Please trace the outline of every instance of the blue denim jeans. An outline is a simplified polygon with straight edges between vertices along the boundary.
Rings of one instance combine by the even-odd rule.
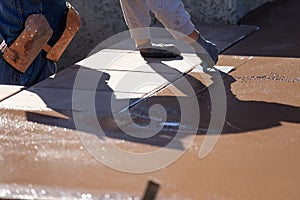
[[[66,0],[0,0],[0,37],[5,40],[8,46],[20,35],[24,28],[24,24],[28,16],[32,14],[42,14],[45,16],[54,32],[54,33],[48,44],[53,45],[61,35],[64,29],[64,22],[66,11]],[[19,72],[13,68],[0,56],[0,84],[17,85],[23,85],[28,87],[46,78],[55,73],[56,69],[56,63],[45,58],[45,52],[42,51],[30,66],[25,73]]]

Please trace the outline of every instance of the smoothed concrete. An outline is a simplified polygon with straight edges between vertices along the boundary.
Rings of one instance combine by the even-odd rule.
[[[6,85],[0,85],[0,102],[14,95],[22,90],[23,88],[22,86]]]

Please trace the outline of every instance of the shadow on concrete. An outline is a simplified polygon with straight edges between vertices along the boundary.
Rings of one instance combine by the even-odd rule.
[[[122,101],[131,103],[140,102],[130,107],[129,111],[135,124],[123,123],[126,126],[130,126],[136,132],[147,132],[145,128],[150,122],[149,111],[152,106],[158,104],[164,107],[167,112],[167,122],[176,122],[181,123],[181,112],[179,103],[179,99],[187,104],[190,102],[191,96],[180,96],[178,97],[169,95],[155,96],[151,96],[141,101],[138,99],[116,99],[112,90],[107,84],[110,75],[95,70],[87,69],[92,73],[97,74],[102,77],[98,83],[97,89],[107,92],[109,94],[107,98],[103,98],[100,93],[96,93],[95,98],[96,102],[95,106],[96,110],[101,110],[101,107],[109,108],[103,112],[97,112],[98,121],[107,138],[112,138],[139,143],[162,147],[166,146],[176,135],[179,127],[173,127],[163,126],[161,131],[154,136],[146,139],[135,138],[123,132],[117,124],[111,110],[112,102]],[[222,134],[233,133],[238,134],[253,131],[273,128],[281,125],[282,122],[300,123],[300,108],[298,107],[275,103],[270,103],[259,101],[243,101],[238,99],[231,91],[231,84],[236,81],[233,77],[227,74],[221,73],[227,96],[227,113]],[[200,134],[206,134],[208,129],[211,118],[211,100],[208,88],[191,74],[185,74],[185,78],[190,84],[197,95],[200,113],[199,127],[189,127],[189,130],[193,130]],[[27,118],[29,121],[76,130],[73,115],[71,110],[55,110],[68,118],[63,118],[35,112],[27,112]],[[86,124],[87,130],[79,130],[91,134],[98,135],[98,132],[90,131],[94,129],[89,126],[89,120],[87,117]],[[184,89],[180,83],[173,82],[174,86],[183,93],[185,93]],[[178,143],[175,149],[184,149],[182,144]],[[50,109],[52,104],[42,97]],[[63,98],[72,99],[72,92],[68,95]],[[154,70],[156,65],[149,64]],[[64,105],[68,108],[72,108],[72,105]],[[161,76],[168,78],[163,72]],[[164,67],[168,68],[168,66],[161,63]],[[189,116],[192,121],[194,116]],[[74,81],[76,77],[76,73],[74,73]],[[72,104],[72,101],[68,101],[68,104]],[[193,107],[188,109],[194,109]]]
[[[276,127],[281,125],[282,122],[300,123],[300,107],[297,107],[283,104],[263,102],[264,101],[243,101],[237,98],[231,91],[231,86],[236,80],[235,78],[227,74],[220,72],[225,87],[227,103],[227,108],[226,117],[222,133],[241,133]],[[190,74],[186,74],[185,78],[193,88],[197,95],[200,113],[200,118],[198,130],[198,134],[206,134],[211,117],[211,97],[209,93],[209,89],[203,85],[200,81]],[[152,105],[158,104],[162,104],[167,110],[171,110],[175,114],[168,116],[173,120],[180,121],[180,112],[176,113],[173,109],[178,110],[179,106],[177,98],[183,98],[188,102],[190,97],[172,97],[164,96],[160,97],[154,96],[148,99],[148,101],[143,102],[134,108],[144,108],[145,110],[149,109]],[[184,92],[184,88],[180,84],[173,83],[175,87]]]

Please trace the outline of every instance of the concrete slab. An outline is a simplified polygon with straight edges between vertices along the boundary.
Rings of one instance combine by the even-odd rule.
[[[0,102],[7,98],[8,98],[13,95],[21,91],[23,88],[22,86],[18,86],[4,85],[0,85]]]
[[[233,76],[237,75],[242,76],[252,76],[252,78],[255,78],[255,76],[268,76],[272,73],[275,77],[273,78],[276,78],[276,74],[279,76],[284,76],[282,80],[283,82],[285,78],[296,79],[300,77],[299,64],[299,59],[297,58],[293,58],[271,57],[252,57],[252,59],[241,65],[232,74]]]
[[[42,111],[67,111],[72,112],[72,110],[77,111],[95,111],[100,113],[107,114],[119,111],[129,106],[129,104],[141,98],[146,95],[143,93],[134,93],[114,92],[102,91],[76,90],[52,88],[30,88],[29,90],[25,90],[5,100],[0,103],[0,108],[11,109],[15,110]],[[90,107],[88,103],[90,99],[96,99],[95,105]]]
[[[210,117],[210,100],[208,92],[201,89],[206,87],[200,84],[201,81],[193,76],[195,90],[199,89],[198,93],[199,107],[201,111],[200,130],[188,151],[179,159],[171,165],[158,171],[144,174],[132,174],[120,172],[105,166],[95,159],[82,144],[77,132],[75,131],[72,116],[67,120],[60,117],[50,117],[43,113],[0,110],[1,130],[0,163],[3,163],[1,172],[1,191],[2,197],[21,197],[25,195],[29,197],[58,198],[68,197],[73,198],[84,198],[88,197],[102,199],[109,198],[141,198],[146,183],[149,177],[160,180],[161,187],[159,195],[159,199],[193,199],[228,198],[250,199],[264,197],[264,199],[296,199],[300,196],[297,190],[300,178],[298,171],[299,160],[296,156],[300,153],[299,120],[299,98],[295,96],[299,87],[295,87],[289,83],[276,81],[275,87],[270,87],[274,80],[265,80],[258,84],[257,80],[253,82],[253,89],[241,79],[236,79],[230,75],[240,71],[236,71],[224,76],[224,82],[227,93],[228,111],[223,133],[213,151],[206,159],[198,160],[199,149],[203,143],[205,135],[203,131],[209,123]],[[168,142],[172,132],[162,133],[162,137],[156,137],[148,141],[133,140],[126,134],[118,130],[107,134],[106,144],[113,144],[119,148],[136,153],[157,151],[162,145]],[[157,103],[164,106],[169,112],[170,119],[178,120],[180,109],[177,102],[180,97],[188,104],[190,103],[189,93],[183,88],[179,87],[184,85],[179,80],[177,86],[179,93],[156,95],[133,109],[141,108],[146,109]],[[269,98],[273,98],[273,102],[266,102],[266,95],[258,99],[253,99],[253,94],[261,92],[255,89],[254,85],[276,92],[279,88],[294,87],[295,91],[290,93],[265,93]],[[92,143],[103,141],[91,132],[80,132]],[[281,102],[273,95],[286,96],[285,102]],[[102,123],[110,123],[108,118],[99,118]],[[246,68],[256,68],[256,63]],[[238,67],[242,70],[247,63]],[[12,123],[16,126],[8,126]]]
[[[93,70],[86,68],[81,68],[77,69],[69,68],[64,71],[58,74],[53,78],[48,79],[34,86],[34,88],[56,88],[73,89],[105,91],[110,91],[132,93],[148,93],[160,87],[162,87],[169,82],[171,82],[183,75],[179,72],[171,74],[167,74],[151,73],[135,71],[121,71],[109,70],[101,71]]]
[[[148,94],[160,89],[184,75],[185,71],[190,71],[194,66],[194,62],[201,63],[200,59],[194,55],[187,55],[187,58],[180,60],[166,60],[162,61],[157,59],[150,59],[146,61],[136,52],[124,52],[117,50],[104,50],[93,55],[80,63],[81,65],[75,65],[70,67],[65,70],[60,72],[54,76],[45,80],[1,103],[0,107],[5,108],[27,110],[57,110],[72,111],[72,103],[82,102],[82,107],[76,109],[80,111],[89,111],[93,108],[86,108],[85,101],[92,95],[96,94],[96,98],[104,101],[96,107],[96,111],[101,112],[107,112],[111,107],[111,102],[117,102],[112,111],[113,112],[124,109]],[[107,67],[97,67],[102,65],[107,65]],[[74,93],[79,95],[74,98]],[[26,101],[21,100],[26,99]]]
[[[202,61],[194,54],[188,54],[184,53],[183,58],[173,59],[157,60],[159,59],[145,59],[141,57],[138,51],[132,50],[106,49],[98,52],[78,63],[78,65],[97,70],[105,70],[128,71],[142,72],[153,73],[161,73],[178,74],[183,73],[187,71],[192,68],[194,64],[200,63]]]
[[[297,19],[299,18],[298,9],[297,9],[300,5],[300,1],[290,0],[285,1],[277,1],[266,5],[264,9],[260,9],[253,13],[245,17],[240,23],[248,25],[256,25],[262,28],[254,34],[250,36],[232,48],[228,51],[223,53],[227,55],[257,56],[268,57],[266,56],[275,57],[300,57],[299,48],[300,48],[299,35],[300,30],[297,23]]]
[[[199,26],[199,30],[206,38],[210,40],[216,44],[220,52],[222,52],[233,45],[260,29],[259,28],[258,26],[250,25],[243,25],[235,26],[237,25],[217,24],[202,24],[200,25]]]
[[[219,58],[218,65],[223,66],[233,66],[234,68],[235,69],[251,60],[252,58],[253,60],[253,56],[234,56],[220,55]]]
[[[277,102],[290,105],[299,106],[300,104],[300,72],[299,74],[300,59],[292,58],[261,57],[255,57],[250,61],[244,64],[230,74],[236,81],[236,82],[232,84],[232,90],[238,99],[244,100],[245,98],[253,100],[259,100],[272,103],[273,102]],[[238,89],[241,87],[245,87],[249,89],[246,90]]]

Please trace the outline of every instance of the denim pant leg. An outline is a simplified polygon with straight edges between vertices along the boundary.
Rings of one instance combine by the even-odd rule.
[[[63,23],[61,22],[65,13],[66,3],[65,5],[65,0],[55,0],[49,1],[52,3],[47,2],[47,0],[7,0],[3,1],[0,1],[0,35],[6,42],[9,45],[16,39],[23,30],[25,21],[29,15],[36,13],[40,13],[45,15],[50,25],[54,31],[54,35],[51,39],[53,44],[55,40],[57,40],[62,32],[63,28]],[[56,69],[56,64],[49,60],[45,59],[45,52],[42,51],[30,66],[25,73],[21,73],[15,70],[7,63],[3,59],[1,55],[0,60],[0,84],[10,84],[30,86],[42,80],[55,73]],[[52,13],[49,11],[53,11]]]
[[[54,45],[55,43],[59,38],[63,32],[65,27],[66,17],[66,1],[64,0],[41,0],[43,6],[43,10],[42,12],[45,16],[47,19],[51,27],[54,31],[54,33],[52,37],[48,43],[50,46]]]
[[[13,69],[1,56],[0,59],[0,84],[17,85],[19,85],[20,81],[20,73]]]
[[[50,46],[54,45],[60,37],[63,32],[65,27],[66,11],[66,0],[40,0],[42,7],[42,13],[46,18],[49,24],[53,30],[53,35],[48,43]],[[56,63],[55,63],[44,58],[46,57],[45,52],[42,51],[35,61],[32,63],[33,67],[27,70],[32,70],[31,72],[29,71],[26,73],[28,77],[25,74],[21,76],[21,83],[23,83],[27,80],[30,80],[26,83],[29,85],[39,82],[48,77],[56,72]],[[41,68],[37,66],[44,66]],[[29,7],[25,9],[30,9]]]

